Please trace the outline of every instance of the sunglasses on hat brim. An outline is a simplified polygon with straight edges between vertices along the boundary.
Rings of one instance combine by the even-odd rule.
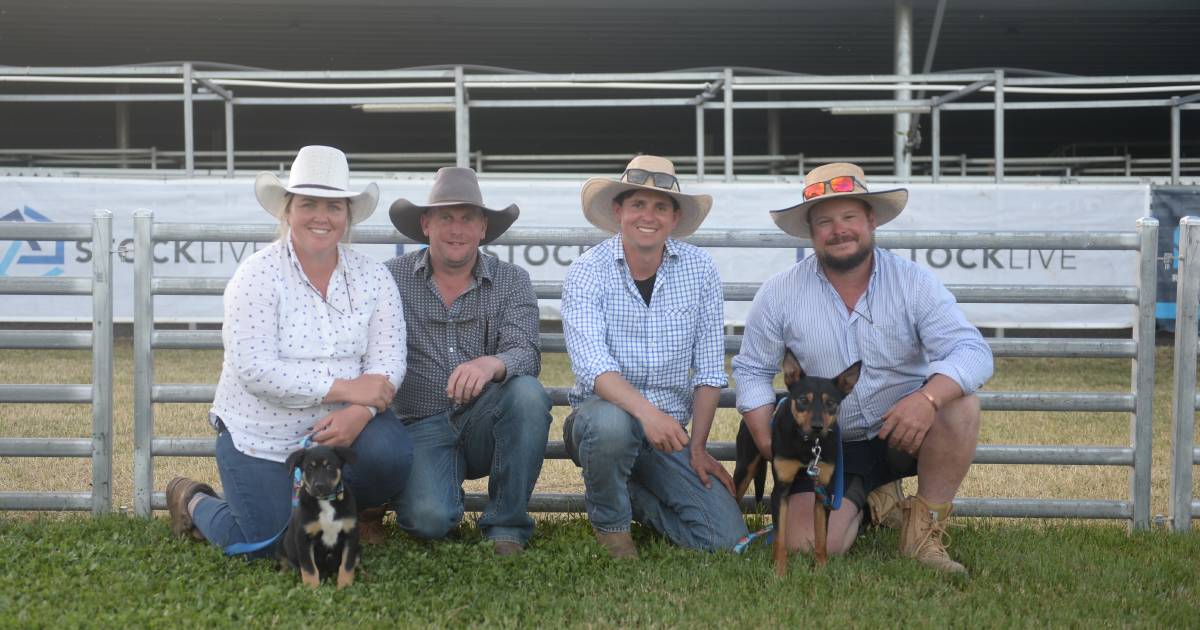
[[[641,185],[645,185],[647,181],[651,181],[651,185],[655,187],[670,190],[680,191],[679,183],[676,176],[668,173],[650,171],[638,168],[629,168],[622,175],[622,180],[629,183]]]
[[[803,189],[803,199],[806,201],[831,193],[844,193],[855,192],[855,185],[859,186],[863,192],[866,192],[866,186],[854,176],[847,175],[834,177],[828,180],[817,182],[810,184]]]

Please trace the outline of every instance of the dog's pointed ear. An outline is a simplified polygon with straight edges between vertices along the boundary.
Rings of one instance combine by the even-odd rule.
[[[859,379],[862,364],[860,359],[834,378],[835,386],[845,395],[849,394]]]
[[[784,374],[785,383],[789,386],[803,378],[805,374],[798,361],[790,350],[786,350],[782,364],[782,370]]]
[[[289,472],[289,476],[294,468],[298,467],[300,462],[304,455],[306,449],[300,449],[292,452],[288,457],[285,463],[285,467]]]
[[[355,451],[351,448],[346,446],[335,446],[333,449],[336,455],[346,464],[355,464],[357,457]]]

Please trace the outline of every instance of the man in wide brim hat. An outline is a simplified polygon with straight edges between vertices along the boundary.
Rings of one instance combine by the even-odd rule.
[[[681,192],[672,162],[662,157],[641,154],[630,161],[619,179],[594,177],[585,181],[581,191],[581,201],[585,218],[595,226],[610,233],[620,232],[620,225],[614,211],[614,202],[617,197],[631,191],[644,190],[665,194],[674,201],[679,212],[678,222],[670,236],[680,240],[695,232],[708,215],[713,204],[712,196],[702,194],[689,195]]]
[[[541,470],[550,422],[551,401],[537,378],[540,371],[539,306],[529,275],[523,268],[484,253],[479,245],[493,241],[509,228],[520,214],[516,204],[498,210],[485,205],[474,170],[449,166],[438,171],[426,204],[419,205],[402,198],[392,204],[389,214],[394,227],[409,238],[428,245],[389,260],[386,264],[399,288],[407,327],[407,372],[391,407],[408,426],[414,442],[412,472],[402,499],[394,504],[397,525],[417,538],[443,538],[462,521],[464,510],[462,482],[488,475],[488,502],[476,524],[499,556],[521,553],[532,534],[534,523],[528,512],[528,501]]]
[[[420,217],[426,211],[435,208],[458,206],[472,206],[481,210],[488,225],[480,244],[490,243],[506,231],[519,218],[520,210],[515,203],[498,210],[484,205],[476,173],[473,169],[460,167],[444,167],[438,171],[427,202],[421,205],[402,198],[395,201],[390,207],[389,216],[397,230],[415,241],[428,244],[429,239],[422,229]]]
[[[377,184],[371,182],[362,192],[354,192],[349,189],[349,168],[345,154],[336,148],[318,145],[310,145],[301,148],[292,164],[286,185],[272,172],[262,172],[257,175],[255,183],[256,198],[266,211],[276,218],[280,218],[286,209],[289,195],[297,195],[322,198],[343,198],[348,200],[351,224],[357,224],[371,216],[377,205],[380,193]]]
[[[827,549],[832,556],[847,552],[854,541],[864,518],[877,525],[900,528],[900,553],[938,571],[965,574],[967,569],[948,555],[946,535],[954,498],[974,456],[981,418],[977,391],[993,374],[992,350],[957,305],[954,297],[930,270],[875,244],[875,229],[898,216],[907,202],[907,190],[869,191],[862,169],[850,163],[821,165],[806,176],[802,203],[769,214],[787,234],[809,239],[814,253],[764,281],[751,305],[739,354],[731,362],[737,386],[737,406],[762,455],[772,455],[771,418],[777,402],[773,382],[786,352],[797,358],[805,375],[831,379],[859,361],[862,369],[851,393],[840,405],[837,422],[842,436],[837,468],[843,476],[844,501],[829,515]],[[813,537],[813,519],[801,517],[822,489],[800,474],[784,499],[795,509],[780,526],[801,534],[787,541],[788,548],[798,548]],[[917,495],[905,498],[901,478],[917,476]]]
[[[806,175],[802,192],[804,201],[795,206],[771,211],[770,215],[780,229],[789,234],[802,238],[812,238],[809,211],[816,205],[831,199],[848,198],[860,200],[870,207],[874,215],[876,228],[896,218],[907,204],[908,190],[900,189],[872,192],[867,189],[865,174],[859,166],[849,163],[832,163],[816,167]]]
[[[731,548],[747,532],[745,521],[732,495],[732,481],[727,471],[705,449],[721,388],[728,384],[724,369],[723,296],[716,264],[705,250],[680,240],[696,231],[713,206],[711,196],[683,194],[672,163],[663,157],[643,155],[631,160],[619,178],[591,178],[581,189],[582,211],[592,225],[614,234],[574,260],[563,283],[562,317],[565,340],[576,382],[568,397],[573,410],[563,426],[566,453],[581,467],[585,486],[585,506],[598,543],[614,558],[636,559],[638,555],[629,528],[634,513],[655,515],[644,522],[685,548],[712,550]]]

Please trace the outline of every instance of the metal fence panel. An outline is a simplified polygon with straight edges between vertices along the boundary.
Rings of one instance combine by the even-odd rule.
[[[996,356],[1041,357],[1127,357],[1132,363],[1131,392],[980,392],[982,409],[993,411],[1129,412],[1131,419],[1131,442],[1124,446],[979,445],[975,464],[1073,465],[1121,466],[1131,469],[1129,499],[1102,500],[961,498],[955,501],[960,514],[978,516],[1097,518],[1129,520],[1135,528],[1149,527],[1149,472],[1154,363],[1154,314],[1157,220],[1140,218],[1135,231],[1111,233],[1041,232],[969,233],[920,232],[880,235],[880,246],[1046,247],[1139,251],[1137,286],[1098,286],[966,285],[949,287],[961,301],[990,302],[1136,304],[1139,313],[1133,339],[989,339]],[[151,245],[163,240],[268,241],[275,237],[270,226],[182,224],[154,224],[151,211],[135,212],[135,398],[135,510],[144,517],[165,506],[163,494],[153,491],[152,457],[157,456],[213,456],[214,438],[155,437],[153,433],[153,403],[213,401],[215,384],[155,384],[152,351],[156,348],[222,348],[218,331],[155,331],[153,327],[153,296],[171,294],[221,294],[228,279],[154,277]],[[798,247],[799,240],[759,231],[702,230],[687,240],[701,246]],[[550,245],[595,244],[605,235],[587,230],[529,228],[509,230],[499,241]],[[537,494],[530,502],[531,511],[583,511],[581,495]],[[386,228],[366,228],[355,232],[357,243],[395,243],[405,240]],[[726,299],[752,300],[757,285],[726,284]],[[710,450],[719,460],[733,460],[733,443],[711,443]],[[535,283],[539,297],[559,298],[562,283]],[[565,351],[562,334],[543,334],[544,351]],[[566,458],[562,442],[550,441],[544,454],[548,458]],[[547,388],[554,405],[566,405],[567,388]],[[726,335],[726,352],[736,352],[742,341],[740,335]],[[486,497],[468,494],[467,509],[480,510]],[[732,389],[721,391],[720,406],[732,407],[735,401]],[[744,502],[743,508],[755,510],[754,502]]]
[[[1198,401],[1196,394],[1197,364],[1197,313],[1200,300],[1200,217],[1188,216],[1180,220],[1178,282],[1177,286],[1174,367],[1172,451],[1172,470],[1169,493],[1172,524],[1175,531],[1190,530],[1192,518],[1199,515],[1198,504],[1193,501],[1193,465],[1198,462],[1194,431]]]
[[[40,331],[4,331],[0,336],[0,347],[12,349],[92,349],[91,384],[0,384],[0,403],[85,403],[91,406],[92,426],[90,439],[64,438],[0,438],[0,457],[90,457],[92,470],[91,492],[0,492],[0,510],[89,510],[98,515],[111,511],[112,461],[113,332],[112,321],[112,213],[105,210],[96,210],[90,224],[18,223],[0,221],[0,240],[55,240],[92,241],[94,252],[91,278],[35,277],[0,277],[0,294],[39,295],[92,295],[92,330],[88,332]]]

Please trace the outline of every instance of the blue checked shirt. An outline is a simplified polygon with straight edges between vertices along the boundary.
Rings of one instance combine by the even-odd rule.
[[[898,401],[920,387],[932,374],[942,374],[954,380],[966,395],[973,393],[991,377],[993,370],[992,352],[976,328],[965,319],[952,294],[926,269],[877,247],[868,288],[850,313],[812,255],[770,278],[757,293],[748,316],[740,353],[732,361],[739,410],[744,412],[775,402],[772,381],[779,368],[786,348],[791,350],[806,373],[821,377],[834,377],[857,360],[864,361],[860,379],[840,408],[839,419],[846,442],[873,438],[882,426],[881,416]]]
[[[563,284],[562,315],[566,344],[577,381],[568,398],[574,407],[593,395],[595,378],[606,372],[618,372],[651,403],[686,426],[691,417],[693,392],[697,386],[725,387],[728,381],[724,369],[723,316],[723,293],[716,265],[710,255],[698,247],[668,238],[664,255],[656,276],[650,305],[645,305],[626,263],[620,235],[616,235],[584,253],[571,264]]]

